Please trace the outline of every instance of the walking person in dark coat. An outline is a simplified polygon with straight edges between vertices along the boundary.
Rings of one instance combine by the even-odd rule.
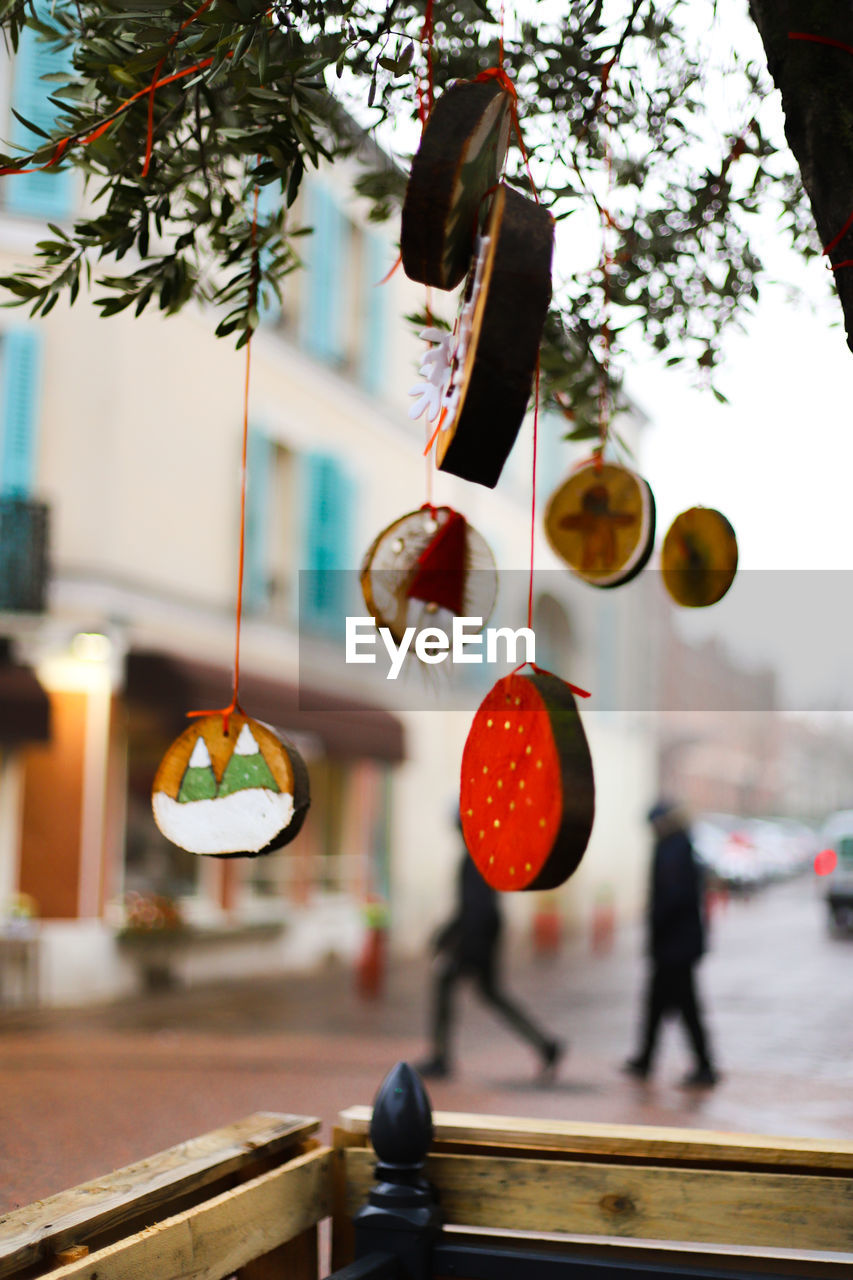
[[[697,862],[683,816],[674,805],[662,801],[653,807],[648,816],[656,837],[652,866],[649,912],[649,950],[653,961],[647,993],[641,1047],[638,1055],[624,1064],[625,1072],[644,1080],[651,1072],[661,1021],[667,1013],[677,1013],[683,1021],[695,1056],[695,1068],[681,1083],[686,1086],[711,1086],[717,1081],[695,988],[694,970],[705,949],[705,932],[702,893],[702,872]]]
[[[459,981],[466,978],[473,979],[478,996],[501,1015],[514,1030],[531,1044],[540,1056],[543,1075],[553,1074],[565,1046],[541,1030],[500,986],[498,970],[502,923],[497,893],[483,878],[466,850],[459,868],[457,904],[453,917],[439,930],[433,943],[439,963],[432,995],[431,1035],[432,1039],[432,1057],[417,1066],[422,1075],[436,1078],[451,1075],[450,1043],[454,992]]]

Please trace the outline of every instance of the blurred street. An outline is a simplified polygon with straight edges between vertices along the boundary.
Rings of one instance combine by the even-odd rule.
[[[630,1123],[675,1125],[785,1135],[853,1138],[853,938],[829,935],[819,880],[808,874],[748,898],[732,898],[712,916],[711,951],[700,969],[700,983],[723,1081],[713,1090],[685,1092],[676,1083],[690,1064],[680,1028],[667,1026],[654,1080],[641,1085],[619,1074],[619,1065],[633,1049],[644,972],[641,930],[624,929],[607,953],[593,952],[589,937],[572,939],[555,957],[535,957],[528,942],[520,943],[507,962],[508,987],[570,1046],[554,1083],[537,1084],[534,1056],[466,990],[461,996],[456,1076],[428,1084],[433,1103],[441,1109]],[[0,1010],[0,1210],[17,1207],[260,1109],[321,1117],[325,1135],[341,1107],[370,1101],[385,1072],[400,1058],[415,1062],[424,1056],[430,975],[426,961],[390,967],[383,996],[369,1000],[357,993],[352,972],[334,965],[312,974],[145,995],[131,1001],[79,1010]]]

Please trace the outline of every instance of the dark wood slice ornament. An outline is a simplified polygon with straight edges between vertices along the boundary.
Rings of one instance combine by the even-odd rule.
[[[589,747],[570,686],[554,675],[536,670],[530,674],[514,673],[497,681],[475,714],[462,755],[460,813],[465,844],[484,879],[497,890],[551,889],[564,882],[576,869],[588,844],[594,817],[594,779]]]
[[[366,605],[378,626],[387,627],[399,645],[407,626],[424,624],[427,617],[443,609],[452,614],[483,618],[484,626],[492,612],[497,594],[497,576],[494,559],[487,543],[460,513],[449,507],[425,506],[401,517],[381,532],[368,549],[361,568],[360,582]]]
[[[725,516],[715,509],[698,506],[687,510],[675,518],[664,539],[661,554],[661,568],[664,585],[675,602],[686,607],[707,607],[719,601],[725,595],[735,578],[738,561],[738,547],[734,529]]]
[[[648,483],[629,469],[610,463],[599,464],[593,460],[577,470],[554,492],[546,509],[544,521],[545,532],[551,547],[577,575],[593,585],[603,588],[615,587],[634,578],[648,562],[654,546],[655,530],[655,502]]]
[[[221,857],[256,856],[281,849],[298,835],[311,802],[308,772],[300,753],[272,727],[238,713],[229,717],[227,731],[221,713],[199,718],[172,743],[160,763],[152,788],[152,806],[156,824],[169,841],[190,852]]]
[[[532,390],[541,339],[551,295],[551,265],[554,235],[552,216],[539,205],[504,185],[498,187],[484,234],[479,261],[475,259],[465,290],[473,290],[470,332],[458,350],[445,398],[447,410],[437,437],[436,456],[439,469],[491,488],[496,485],[524,418]]]
[[[497,183],[504,164],[510,133],[512,98],[496,81],[480,82],[461,81],[450,87],[435,103],[414,158],[404,200],[401,225],[401,256],[405,273],[415,281],[447,290],[455,288],[467,274],[473,252],[474,240],[487,207],[486,195]]]

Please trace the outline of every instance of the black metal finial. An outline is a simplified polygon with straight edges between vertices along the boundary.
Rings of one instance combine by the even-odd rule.
[[[380,1162],[380,1167],[403,1171],[419,1172],[422,1168],[433,1138],[432,1108],[426,1089],[418,1073],[407,1062],[398,1062],[387,1075],[376,1094],[370,1130],[371,1141]]]
[[[388,1074],[376,1094],[369,1135],[378,1158],[375,1173],[375,1182],[365,1206],[354,1215],[356,1259],[375,1252],[394,1255],[398,1264],[398,1275],[404,1280],[430,1280],[433,1274],[431,1259],[434,1244],[440,1233],[441,1215],[434,1191],[424,1175],[424,1165],[433,1135],[431,1103],[420,1076],[406,1062],[398,1062]]]

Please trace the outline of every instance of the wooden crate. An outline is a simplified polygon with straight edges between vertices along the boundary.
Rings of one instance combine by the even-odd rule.
[[[0,1279],[26,1280],[49,1273],[54,1280],[220,1280],[235,1274],[243,1280],[270,1280],[285,1273],[290,1280],[317,1280],[317,1226],[331,1211],[332,1152],[313,1137],[321,1123],[315,1118],[260,1112],[98,1179],[0,1217]]]
[[[850,1276],[853,1262],[853,1142],[783,1139],[697,1130],[531,1120],[437,1112],[433,1114],[435,1137],[424,1171],[437,1190],[444,1220],[452,1232],[507,1242],[535,1240],[611,1258],[615,1248],[631,1258],[755,1270],[803,1276]],[[370,1190],[374,1157],[367,1138],[372,1109],[355,1106],[342,1113],[333,1137],[335,1152],[335,1266],[350,1260],[352,1245],[351,1218]]]

